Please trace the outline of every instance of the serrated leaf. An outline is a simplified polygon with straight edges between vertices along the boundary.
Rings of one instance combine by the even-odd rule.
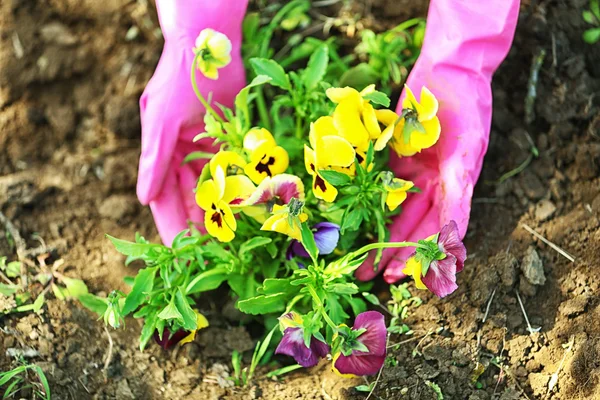
[[[256,248],[264,246],[265,246],[273,241],[271,240],[273,239],[265,237],[257,236],[250,239],[242,244],[239,249],[239,254],[244,254],[244,253]]]
[[[239,91],[235,99],[235,106],[237,115],[243,114],[244,118],[248,124],[249,122],[248,95],[251,88],[264,84],[272,80],[271,78],[265,75],[257,75],[252,81],[252,82]]]
[[[290,285],[290,279],[286,278],[274,279],[270,279],[272,278],[263,280],[263,284],[258,290],[258,292],[265,295],[269,294],[284,293],[289,291],[293,288]]]
[[[81,295],[78,299],[82,305],[91,311],[101,316],[104,314],[108,306],[107,304],[107,300],[98,296],[88,293]]]
[[[390,99],[385,93],[377,91],[374,91],[362,96],[365,100],[371,101],[373,103],[384,106],[385,107],[389,107],[390,105]]]
[[[259,315],[283,311],[285,308],[285,301],[286,295],[283,293],[275,293],[277,294],[261,295],[237,302],[237,306],[239,310],[247,314]]]
[[[258,76],[263,75],[271,78],[270,84],[281,88],[285,90],[291,90],[291,86],[289,78],[282,67],[275,61],[273,60],[262,58],[253,58],[249,60],[254,71]]]
[[[129,314],[142,304],[147,295],[152,291],[156,274],[158,267],[152,267],[139,270],[135,278],[131,292],[127,295],[122,312],[124,316]]]
[[[328,46],[322,45],[313,52],[308,62],[307,66],[302,75],[304,86],[310,90],[315,88],[320,81],[322,81],[325,74],[326,73],[329,60]]]
[[[175,305],[182,316],[183,320],[182,328],[188,331],[192,331],[197,329],[197,318],[196,314],[190,305],[188,301],[181,288],[180,287],[175,296],[175,300],[174,301]]]
[[[204,272],[195,277],[188,285],[186,289],[187,295],[191,294],[203,292],[213,290],[217,288],[228,278],[228,274],[225,268],[221,267],[210,270]]]
[[[111,240],[116,250],[125,255],[133,257],[140,257],[148,253],[152,249],[160,246],[159,245],[140,243],[136,243],[118,239],[107,234],[106,237]]]
[[[327,181],[334,186],[340,186],[347,185],[353,181],[351,177],[343,173],[337,171],[331,170],[318,170],[319,174]]]

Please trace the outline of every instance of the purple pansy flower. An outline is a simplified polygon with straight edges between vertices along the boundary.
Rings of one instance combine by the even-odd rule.
[[[314,236],[315,242],[319,251],[319,254],[324,255],[332,253],[335,249],[339,240],[340,234],[340,226],[330,222],[321,222],[313,225]],[[297,256],[308,258],[310,257],[308,253],[300,242],[296,240],[293,240],[287,250],[286,255],[287,259],[290,260],[296,255]]]
[[[425,247],[416,250],[407,261],[403,272],[407,275],[413,276],[417,288],[422,289],[428,289],[433,293],[439,297],[444,297],[455,291],[458,287],[456,283],[456,274],[462,271],[467,256],[466,249],[460,238],[457,225],[455,221],[451,221],[442,228],[437,236],[437,241],[435,235],[425,240],[418,241]]]
[[[382,314],[376,311],[368,311],[360,314],[356,317],[354,325],[351,329],[340,330],[339,335],[344,337],[341,352],[334,357],[333,370],[342,375],[355,375],[360,376],[376,374],[382,367],[385,361],[386,353],[387,332],[384,317]]]
[[[175,333],[171,333],[166,327],[163,332],[162,339],[160,338],[158,330],[155,330],[153,337],[157,344],[161,346],[163,349],[167,350],[171,348],[177,344],[186,337],[189,333],[184,330],[179,330]]]
[[[284,315],[280,318],[280,325],[285,329],[282,339],[275,352],[277,354],[284,354],[293,357],[297,363],[306,368],[315,366],[321,358],[325,357],[329,352],[329,346],[312,335],[310,339],[310,346],[307,348],[304,338],[304,331],[302,327],[302,317],[295,313],[291,312]]]

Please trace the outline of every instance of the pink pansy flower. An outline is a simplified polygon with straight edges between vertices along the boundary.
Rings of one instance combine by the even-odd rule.
[[[329,352],[329,346],[319,339],[311,335],[307,347],[303,326],[303,321],[301,316],[294,312],[290,312],[280,317],[280,325],[284,331],[283,337],[275,352],[277,354],[284,354],[293,357],[297,363],[307,368],[315,366],[321,358],[325,357]]]
[[[402,272],[413,277],[417,288],[422,289],[428,289],[433,293],[439,297],[444,297],[452,293],[457,289],[456,278],[456,274],[462,271],[467,256],[466,249],[460,238],[457,223],[452,220],[440,230],[439,234],[418,242],[424,246],[417,249],[406,262],[406,266]]]
[[[387,332],[384,317],[382,314],[376,311],[368,311],[360,314],[356,317],[354,325],[351,329],[343,325],[339,329],[338,333],[343,339],[340,352],[334,357],[333,367],[333,371],[343,376],[354,376],[375,375],[382,367],[386,357],[386,352]]]

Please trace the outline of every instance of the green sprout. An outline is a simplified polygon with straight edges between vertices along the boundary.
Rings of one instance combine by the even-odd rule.
[[[583,39],[586,43],[590,44],[594,44],[600,40],[600,0],[590,0],[589,10],[585,10],[582,12],[582,16],[585,22],[594,26],[594,27],[586,30],[583,34]]]

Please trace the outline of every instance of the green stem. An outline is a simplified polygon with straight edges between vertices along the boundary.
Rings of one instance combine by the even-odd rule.
[[[211,113],[212,115],[218,122],[223,123],[225,122],[221,117],[212,107],[207,101],[202,94],[199,89],[197,84],[196,77],[197,61],[201,54],[200,52],[196,54],[192,63],[191,72],[191,77],[190,77],[192,84],[193,89],[197,97],[201,103],[205,108],[207,112]]]
[[[271,122],[269,117],[265,100],[263,90],[263,88],[259,87],[256,90],[257,97],[256,98],[257,107],[260,119],[263,127],[270,131],[271,131]]]
[[[413,247],[418,247],[423,248],[426,247],[418,243],[412,242],[381,242],[379,243],[375,243],[369,244],[364,246],[358,250],[349,254],[349,257],[351,254],[351,258],[355,258],[369,251],[376,249],[394,248]]]
[[[296,132],[295,132],[297,140],[298,139],[302,139],[303,134],[302,125],[302,121],[300,117],[296,117]]]
[[[319,311],[328,325],[332,328],[333,332],[337,332],[337,326],[331,319],[326,312],[323,304],[315,289],[311,285],[307,285],[308,289],[315,302],[317,302],[318,308],[319,306]]]

